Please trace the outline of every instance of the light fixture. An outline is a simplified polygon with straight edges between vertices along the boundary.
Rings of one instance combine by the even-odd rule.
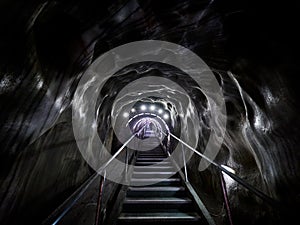
[[[140,107],[142,111],[145,111],[147,107],[145,105],[141,105],[141,107]]]
[[[133,108],[132,107],[131,112],[135,113],[133,112],[136,112],[135,108]]]
[[[158,109],[158,114],[162,114],[163,112],[163,110],[162,109]]]
[[[154,106],[156,105],[151,105],[150,108],[151,111],[154,111],[156,107]]]
[[[128,116],[129,118],[129,113],[128,112],[124,112],[123,115],[123,117],[127,118]]]
[[[167,114],[165,114],[164,113],[163,118],[167,120],[168,118],[169,120],[169,115]]]

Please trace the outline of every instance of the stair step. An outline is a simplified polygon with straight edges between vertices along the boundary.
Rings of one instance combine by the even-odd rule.
[[[139,152],[141,153],[146,153],[159,152],[159,153],[164,152],[160,147],[157,147],[157,148],[150,150],[143,150]]]
[[[150,156],[159,157],[166,157],[167,155],[163,153],[141,153],[136,156],[138,157]]]
[[[165,161],[158,162],[156,161],[157,162],[153,161],[155,162],[151,161],[147,162],[143,161],[139,162],[136,162],[136,165],[153,165],[154,164],[159,166],[162,165],[171,165],[171,162]]]
[[[149,171],[153,170],[153,171],[155,170],[162,171],[166,170],[175,171],[175,168],[173,166],[165,165],[154,165],[152,166],[136,166],[132,167],[134,168],[134,171],[139,171],[144,170],[146,171],[151,170]]]
[[[140,198],[126,197],[124,203],[127,204],[156,204],[154,205],[163,204],[165,205],[170,204],[188,204],[192,202],[190,198],[184,197],[181,198],[177,197],[158,197],[144,198]]]
[[[164,154],[164,151],[160,150],[159,150],[153,149],[155,150],[145,150],[139,151],[139,154]]]
[[[142,157],[137,157],[137,160],[142,159],[154,159],[152,158],[156,159],[160,159],[164,160],[168,158],[169,157],[163,156],[157,156],[159,157],[153,156],[140,156]]]
[[[139,156],[137,157],[144,156],[153,156],[157,157],[158,156],[162,156],[166,157],[167,155],[163,153],[141,153],[137,155]]]
[[[174,187],[166,186],[168,187],[162,186],[148,186],[144,187],[129,187],[128,190],[131,191],[161,191],[159,192],[165,191],[163,192],[168,191],[184,191],[185,189],[185,188],[181,186],[179,187]]]
[[[134,212],[138,213],[151,212],[173,212],[177,210],[181,211],[182,212],[190,212],[195,211],[195,209],[194,205],[190,202],[181,202],[183,203],[178,204],[180,203],[159,204],[153,203],[152,204],[146,203],[140,203],[126,204],[128,203],[123,204],[123,208],[122,211],[125,212]]]
[[[156,148],[156,149],[150,151],[139,153],[134,168],[131,180],[131,185],[128,189],[126,195],[123,205],[122,211],[117,221],[117,225],[149,225],[155,223],[155,225],[196,225],[203,224],[198,213],[198,208],[191,199],[185,187],[183,186],[176,170],[161,149]]]
[[[178,187],[160,186],[148,186],[144,187],[131,187],[129,188],[127,193],[127,197],[180,197],[184,196],[185,192],[185,188],[183,187]]]
[[[143,163],[153,163],[158,164],[159,163],[164,164],[168,164],[172,163],[168,160],[136,160],[136,164]]]
[[[150,171],[145,172],[145,171],[140,172],[134,171],[132,177],[135,178],[169,178],[175,175],[175,173],[173,172],[166,172],[156,171],[152,171],[148,172]]]
[[[166,156],[166,154],[161,152],[156,153],[154,152],[147,152],[141,153],[141,151],[138,155],[138,157],[141,156],[146,156],[150,155],[157,156]]]
[[[121,213],[118,219],[120,220],[124,220],[131,221],[137,220],[141,222],[148,221],[153,221],[151,222],[160,221],[158,222],[165,221],[171,221],[171,220],[175,222],[184,221],[186,222],[191,221],[199,221],[200,217],[198,213],[192,212],[158,212],[154,213],[150,212],[151,213]]]
[[[159,159],[159,158],[164,160],[165,159],[169,158],[165,156],[156,156],[158,157],[154,156],[139,156],[141,157],[137,157],[137,160],[141,158],[144,159],[149,159],[154,158],[155,159]]]
[[[158,154],[154,153],[140,153],[138,156],[138,157],[143,156],[154,156],[155,157],[159,156],[166,157],[166,154],[162,153],[156,153]]]
[[[138,213],[149,212],[161,212],[169,210],[174,210],[176,209],[185,212],[190,211],[194,211],[194,206],[191,199],[186,197],[126,197],[123,206],[123,212],[134,212]]]
[[[150,182],[153,187],[153,185],[158,186],[162,186],[179,185],[180,183],[180,179],[178,178],[168,178],[164,179],[160,178],[132,178],[131,181],[131,185],[134,186],[144,186],[149,185]]]
[[[138,157],[136,161],[162,161],[167,159],[167,157],[156,157],[158,158],[152,157],[153,158],[147,157],[140,157],[139,159]]]
[[[141,154],[136,157],[138,158],[148,157],[161,158],[166,158],[167,156],[163,154]]]
[[[139,205],[132,205],[124,206],[123,210],[121,211],[124,213],[150,213],[165,212],[169,213],[176,212],[195,212],[195,207],[191,204],[186,204],[174,205],[174,204],[166,206],[162,205],[157,205],[159,206],[153,205],[143,205],[137,204]]]
[[[134,171],[160,171],[162,172],[169,171],[169,172],[174,171],[175,173],[175,168],[171,166],[165,165],[160,165],[158,166],[155,165],[151,166],[134,166]]]
[[[144,175],[149,174],[151,174],[154,175],[152,174],[156,175],[161,174],[170,175],[175,173],[173,172],[168,172],[170,171],[165,172],[159,171],[134,171],[133,174],[142,174],[140,175],[146,174]]]

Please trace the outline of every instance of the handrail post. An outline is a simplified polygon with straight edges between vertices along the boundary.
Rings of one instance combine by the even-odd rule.
[[[181,144],[182,148],[181,147],[183,156],[184,169],[185,173],[184,171],[185,175],[185,180],[188,184],[189,181],[188,180],[187,170],[186,163],[185,152],[183,144]]]
[[[105,215],[105,211],[102,210],[102,204],[103,188],[105,183],[106,177],[106,168],[122,151],[126,146],[137,134],[137,132],[130,137],[105,165],[100,168],[96,173],[101,174],[104,170],[104,174],[103,178],[100,174],[99,194],[98,197],[96,212],[95,221],[95,225],[100,225],[103,223],[102,212],[103,211]],[[70,210],[85,192],[88,188],[95,180],[98,176],[93,176],[93,179],[88,182],[85,186],[79,193],[73,201],[67,206],[65,210],[62,211],[54,222],[53,225],[57,224]],[[127,161],[126,166],[128,163],[128,155],[127,157]],[[43,224],[48,222],[43,221]],[[68,198],[66,201],[70,201]],[[53,214],[56,213],[55,211]],[[73,196],[74,195],[70,196],[73,197]],[[47,220],[49,220],[48,217]]]
[[[102,225],[105,219],[103,215],[105,214],[105,212],[102,208],[102,206],[103,188],[105,183],[106,177],[106,169],[109,164],[119,155],[130,141],[134,138],[137,133],[137,132],[132,135],[110,159],[104,166],[99,169],[99,173],[100,171],[104,171],[104,174],[103,179],[101,175],[100,178],[99,193],[96,212],[95,225]],[[127,176],[128,164],[128,158],[127,147],[126,150],[126,164],[125,171],[126,169],[126,174]]]
[[[232,217],[230,207],[228,196],[227,190],[226,188],[226,184],[222,171],[220,171],[220,176],[222,191],[224,199],[226,211],[229,222],[230,225],[233,225]]]
[[[100,176],[99,193],[98,197],[97,208],[95,221],[95,225],[101,225],[103,224],[102,205],[103,188],[105,183],[106,175],[106,169],[104,172],[104,177]]]
[[[126,154],[125,157],[125,181],[128,181],[128,160],[129,162],[128,157],[128,150],[126,147],[125,154]]]

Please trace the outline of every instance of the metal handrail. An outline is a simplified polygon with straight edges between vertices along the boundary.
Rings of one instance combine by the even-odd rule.
[[[244,181],[244,180],[228,170],[215,162],[186,143],[171,133],[169,133],[169,135],[180,142],[184,145],[189,149],[209,162],[220,170],[225,173],[237,182],[253,193],[273,206],[279,207],[280,206],[279,202],[272,198],[267,195],[249,184]]]
[[[100,178],[99,193],[99,195],[97,205],[97,210],[95,220],[95,225],[101,225],[103,221],[103,218],[101,218],[102,214],[102,199],[103,189],[105,184],[106,176],[106,169],[109,164],[121,153],[131,140],[145,128],[145,126],[143,126],[128,139],[119,149],[110,159],[107,163],[98,169],[98,174],[104,173],[104,176]],[[125,171],[126,175],[125,179],[127,180],[128,162],[128,155],[126,150],[126,156]]]
[[[101,203],[103,188],[106,178],[106,170],[105,170],[110,163],[122,152],[126,146],[134,137],[134,136],[140,132],[140,130],[139,130],[132,135],[122,146],[112,157],[106,164],[99,169],[98,169],[96,173],[89,178],[85,183],[64,202],[59,209],[55,210],[42,224],[49,224],[54,225],[58,224],[61,219],[66,215],[87,190],[90,186],[96,179],[100,173],[100,172],[104,171],[104,175],[103,179],[101,176],[100,181],[99,194],[101,195],[100,198],[100,203]],[[99,200],[98,198],[97,211],[101,210],[101,204],[99,204]],[[50,222],[53,218],[53,214],[57,214],[59,215],[54,217],[55,218],[57,218],[52,222]],[[126,151],[126,166],[127,168],[128,160],[128,155]],[[99,221],[100,218],[99,217],[95,219]],[[58,213],[58,211],[61,211],[61,213]],[[126,167],[126,171],[127,173],[127,169]],[[96,217],[99,216],[98,214]]]
[[[184,165],[185,167],[185,174],[181,171],[179,166],[175,160],[173,158],[169,151],[165,148],[163,144],[161,142],[161,145],[166,152],[169,157],[170,157],[172,161],[175,166],[179,170],[179,174],[185,182],[186,187],[189,191],[193,197],[196,203],[200,209],[207,221],[209,225],[215,225],[215,221],[213,220],[204,204],[188,180],[186,164]],[[185,156],[186,155],[182,156],[185,157]]]
[[[226,187],[226,183],[223,175],[221,171],[220,173],[220,178],[222,190],[225,204],[226,212],[228,217],[229,223],[231,225],[233,225],[232,216],[230,208],[230,204],[229,202],[228,195]]]
[[[225,181],[222,172],[223,172],[229,176],[234,180],[263,200],[269,204],[277,208],[281,207],[280,206],[280,203],[254,187],[246,182],[244,180],[228,170],[215,162],[186,143],[179,138],[174,135],[170,132],[167,134],[162,131],[159,131],[166,136],[170,136],[177,140],[178,141],[183,145],[185,145],[188,149],[192,151],[206,160],[216,167],[216,168],[220,170],[221,186],[223,194],[225,205],[226,207],[226,211],[230,225],[233,225],[232,217],[226,187]],[[185,154],[183,154],[184,165],[184,169],[186,184],[189,184],[186,166],[185,158]],[[167,149],[167,152],[170,157],[171,155]],[[210,218],[209,215],[207,218],[211,219]],[[182,150],[183,152],[183,147]]]
[[[53,212],[42,222],[42,225],[49,225],[47,224],[55,225],[59,223],[59,222],[68,212],[75,204],[81,197],[92,183],[95,181],[98,176],[97,173],[95,173],[82,184],[71,196],[67,199]],[[61,211],[61,213],[58,212]],[[57,219],[52,219],[55,218]]]
[[[106,169],[109,164],[121,153],[126,146],[135,136],[138,132],[136,132],[128,139],[110,159],[106,164],[99,169],[98,170],[98,174],[101,174],[99,173],[104,172],[103,177],[100,177],[99,192],[98,198],[97,205],[95,220],[95,225],[98,225],[102,223],[103,218],[101,218],[102,214],[102,201],[103,189],[105,184],[106,178]],[[127,168],[127,156],[128,158],[127,150],[126,152],[126,166]],[[127,173],[127,169],[126,167],[125,170]]]
[[[135,136],[138,132],[137,132],[133,134],[121,147],[110,159],[106,164],[98,169],[98,173],[101,173],[102,171],[104,172],[108,165],[121,153],[126,146]]]

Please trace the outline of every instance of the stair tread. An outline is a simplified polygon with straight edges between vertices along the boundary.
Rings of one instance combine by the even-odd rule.
[[[148,186],[144,187],[129,187],[129,190],[132,191],[184,191],[185,189],[185,188],[181,186],[181,187],[164,186]]]
[[[133,174],[174,174],[177,172],[167,171],[134,171]]]
[[[170,171],[162,171],[164,172],[158,171],[140,171],[138,172],[134,171],[132,175],[132,179],[137,178],[150,178],[161,179],[165,179],[173,177],[178,177],[176,172]]]
[[[138,157],[137,160],[164,160],[168,158],[169,157]]]
[[[150,163],[154,164],[161,163],[167,163],[165,162],[170,163],[169,161],[165,160],[138,160],[137,159],[136,164],[143,163]]]
[[[145,166],[147,167],[143,166],[134,166],[134,169],[144,169],[142,168],[148,169],[152,169],[150,168],[157,169],[174,169],[174,167],[170,166],[158,165],[160,166]]]
[[[192,202],[190,198],[186,197],[146,197],[142,198],[136,197],[126,197],[124,203],[130,204],[131,203],[151,203],[155,204],[160,203],[166,204],[171,203],[190,203]]]
[[[136,164],[149,164],[147,165],[151,164],[149,165],[154,164],[158,165],[167,164],[171,164],[171,162],[167,161],[163,161],[159,162],[155,161],[138,161],[140,162],[136,162]]]
[[[145,152],[138,155],[131,179],[131,185],[128,189],[126,196],[123,203],[123,208],[118,220],[120,225],[130,225],[149,224],[151,223],[172,225],[179,224],[198,224],[201,217],[194,209],[193,201],[186,192],[188,190],[180,183],[181,179],[176,170],[163,152],[156,150]],[[165,174],[167,178],[163,178]]]
[[[180,179],[178,178],[132,178],[131,181],[134,182],[144,182],[142,181],[149,182],[153,182],[151,181],[159,182],[168,181],[166,182],[173,181],[180,181]]]
[[[145,212],[141,213],[121,213],[119,217],[119,219],[123,220],[124,219],[133,219],[148,220],[155,219],[164,220],[177,219],[175,220],[182,219],[200,219],[200,217],[198,213],[194,212],[148,212]]]
[[[159,156],[164,156],[165,158],[166,154],[158,153],[141,153],[136,157],[145,156],[149,156],[147,155],[156,156],[154,157]]]

